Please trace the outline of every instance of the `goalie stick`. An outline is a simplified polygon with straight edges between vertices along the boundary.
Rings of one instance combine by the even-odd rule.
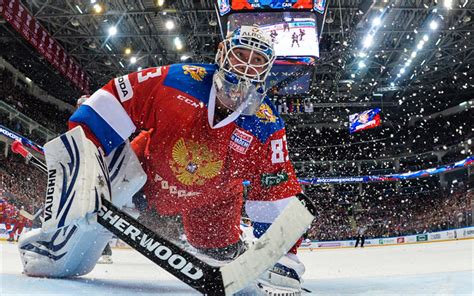
[[[43,209],[44,208],[40,208],[35,214],[32,214],[23,209],[20,210],[20,215],[31,221],[33,221],[38,218],[41,213],[42,215]]]
[[[104,198],[102,198],[102,206],[98,214],[98,222],[104,227],[150,260],[172,274],[177,278],[205,295],[231,295],[241,290],[266,270],[272,266],[291,248],[293,244],[306,230],[314,218],[315,211],[310,201],[306,199],[306,207],[296,199],[289,203],[285,209],[263,236],[252,245],[248,250],[231,262],[221,267],[212,266],[185,251],[147,228],[131,217],[121,211]],[[27,151],[19,141],[12,145],[13,152],[21,154],[27,161],[45,173],[47,173],[47,166],[40,160],[36,158]],[[302,194],[300,197],[307,198]]]

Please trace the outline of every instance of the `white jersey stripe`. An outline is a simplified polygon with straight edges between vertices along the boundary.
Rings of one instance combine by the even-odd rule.
[[[247,200],[245,204],[245,209],[247,214],[251,220],[255,222],[266,223],[272,223],[280,214],[288,204],[291,200],[296,198],[295,195],[287,198],[274,201],[259,201]]]
[[[88,99],[83,104],[89,106],[103,119],[108,123],[110,127],[114,129],[120,136],[124,140],[128,139],[129,136],[134,132],[136,128],[132,121],[124,109],[115,96],[105,90],[99,89]]]

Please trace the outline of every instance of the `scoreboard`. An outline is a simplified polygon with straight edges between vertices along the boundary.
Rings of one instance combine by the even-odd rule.
[[[324,13],[325,3],[326,5],[326,0],[219,0],[218,2],[219,8],[221,15],[227,14],[231,11],[251,10],[272,9],[304,9],[309,10],[313,9],[320,13]]]
[[[243,25],[257,25],[272,38],[277,58],[266,81],[269,95],[285,96],[290,95],[294,97],[307,94],[310,88],[315,70],[315,62],[319,57],[319,42],[324,22],[327,0],[217,0],[218,13],[220,18],[221,31],[224,37],[227,32],[231,32]]]

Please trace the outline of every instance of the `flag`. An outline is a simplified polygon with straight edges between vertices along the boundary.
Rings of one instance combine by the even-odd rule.
[[[350,115],[349,116],[349,125],[350,133],[352,133],[380,126],[381,122],[380,115],[380,108],[372,109]]]

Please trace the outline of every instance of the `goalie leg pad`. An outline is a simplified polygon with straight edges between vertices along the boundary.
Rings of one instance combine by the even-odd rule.
[[[97,214],[102,204],[102,199],[110,201],[111,187],[107,166],[101,153],[91,141],[87,139],[81,127],[77,127],[45,144],[45,154],[48,171],[48,180],[42,227],[25,234],[19,242],[20,255],[23,263],[25,274],[33,276],[66,277],[81,275],[89,272],[95,265],[103,249],[111,236],[97,221]]]
[[[101,153],[91,141],[87,139],[81,127],[77,127],[45,144],[45,155],[48,171],[48,179],[45,206],[43,215],[44,221],[42,227],[44,232],[49,233],[80,220],[89,215],[95,217],[101,206],[101,198],[111,201],[111,186],[107,167]]]
[[[128,140],[115,149],[107,156],[105,158],[109,171],[112,193],[112,203],[119,208],[126,206],[133,206],[132,199],[133,195],[143,187],[147,179],[147,176],[142,167],[138,158],[132,148]]]
[[[105,246],[112,237],[112,234],[96,223],[90,224],[85,221],[81,221],[56,230],[56,231],[46,233],[41,229],[35,229],[21,236],[18,246],[24,269],[24,273],[29,276],[54,277],[59,277],[57,278],[80,276],[88,273],[93,269]]]

